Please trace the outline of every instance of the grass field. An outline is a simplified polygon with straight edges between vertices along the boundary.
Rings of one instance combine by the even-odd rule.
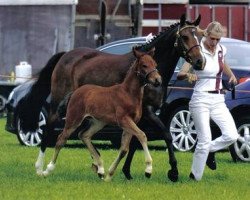
[[[70,144],[62,150],[58,160],[56,169],[52,175],[46,178],[42,178],[37,176],[34,169],[34,165],[38,152],[38,148],[31,148],[20,146],[15,136],[4,131],[5,120],[3,117],[0,121],[0,200],[11,199],[56,199],[65,200],[63,199],[104,200],[122,199],[129,200],[146,200],[150,199],[159,200],[163,199],[180,200],[198,199],[207,200],[228,200],[249,199],[250,195],[250,167],[249,163],[232,163],[229,152],[221,152],[216,155],[218,168],[215,172],[206,168],[202,181],[196,182],[189,180],[188,176],[190,169],[192,158],[192,153],[186,153],[176,152],[180,175],[178,183],[173,183],[166,178],[166,172],[169,168],[167,155],[164,149],[154,150],[154,145],[163,145],[163,143],[150,143],[150,150],[153,160],[153,173],[150,179],[144,178],[144,156],[141,150],[136,153],[131,170],[134,178],[132,181],[126,181],[121,171],[123,160],[120,164],[112,181],[108,183],[101,180],[92,171],[90,167],[91,163],[91,159],[88,152],[79,141],[70,141]],[[117,150],[109,148],[109,144],[103,145],[97,144],[105,163],[106,171],[117,154]],[[48,162],[52,154],[52,149],[48,149],[46,162]]]

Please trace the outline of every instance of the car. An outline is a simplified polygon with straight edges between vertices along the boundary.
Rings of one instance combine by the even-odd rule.
[[[176,150],[183,151],[189,151],[194,149],[197,140],[197,136],[192,118],[188,109],[188,104],[192,94],[193,85],[185,81],[179,81],[176,77],[184,61],[181,57],[178,62],[174,73],[169,83],[166,99],[164,99],[164,103],[160,110],[156,113],[163,121],[173,137],[173,143]],[[36,146],[40,144],[44,128],[46,126],[47,114],[50,100],[49,96],[40,114],[39,129],[33,133],[26,133],[21,130],[19,124],[17,104],[20,99],[28,92],[35,80],[22,84],[14,89],[9,96],[7,103],[7,115],[6,130],[17,135],[17,137],[20,143],[29,146]],[[221,43],[226,46],[228,50],[227,59],[228,63],[240,82],[246,81],[250,76],[250,44],[247,42],[230,38],[222,38]],[[146,42],[146,37],[137,37],[117,41],[109,43],[96,49],[102,51],[117,54],[123,54],[129,52],[133,46],[142,44]],[[121,134],[121,130],[116,127],[107,126],[92,139],[111,140],[112,144],[118,146]],[[159,135],[154,132],[154,127],[147,127],[146,131],[152,132],[150,139],[155,140],[162,139]],[[58,131],[62,130],[63,123],[56,127]],[[217,137],[219,133],[212,136]]]

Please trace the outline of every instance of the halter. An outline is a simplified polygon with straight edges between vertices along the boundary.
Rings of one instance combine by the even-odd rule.
[[[186,48],[182,39],[180,35],[180,32],[185,29],[188,28],[198,28],[195,26],[190,25],[186,26],[182,27],[184,28],[180,28],[180,26],[178,26],[178,30],[176,34],[176,40],[174,44],[174,46],[178,49],[176,50],[180,51],[181,56],[188,62],[191,64],[193,64],[193,62],[190,56],[189,57],[189,52],[191,52],[193,48],[197,47],[201,47],[200,44],[197,44],[193,46],[188,49]],[[179,46],[180,48],[180,49],[178,48]]]
[[[139,71],[135,71],[136,75],[137,76],[141,78],[143,78],[141,79],[145,82],[143,83],[148,83],[148,78],[150,74],[154,72],[158,72],[159,71],[155,68],[153,69],[147,73],[145,74],[144,74]]]

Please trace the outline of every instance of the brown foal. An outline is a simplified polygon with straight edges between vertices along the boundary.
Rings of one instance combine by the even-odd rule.
[[[110,167],[105,180],[110,181],[120,161],[126,154],[129,149],[129,144],[132,137],[134,134],[136,136],[142,145],[145,156],[146,167],[145,172],[147,176],[150,176],[152,172],[152,159],[147,146],[147,138],[144,132],[139,129],[136,124],[140,120],[142,113],[142,101],[145,83],[149,83],[155,86],[160,85],[162,81],[161,77],[156,69],[157,63],[153,60],[152,56],[138,51],[134,49],[134,53],[137,58],[130,68],[123,82],[120,84],[108,87],[104,87],[93,85],[84,85],[74,91],[69,101],[67,108],[65,127],[57,140],[54,154],[51,161],[48,165],[46,170],[42,174],[47,177],[54,168],[60,150],[66,142],[70,135],[79,128],[85,119],[88,119],[90,123],[90,127],[86,130],[80,130],[79,135],[80,139],[85,143],[94,161],[99,177],[104,178],[105,171],[104,170],[103,161],[91,142],[91,137],[107,124],[112,124],[120,126],[123,130],[121,141],[121,146],[117,157]],[[153,55],[153,50],[149,53]]]

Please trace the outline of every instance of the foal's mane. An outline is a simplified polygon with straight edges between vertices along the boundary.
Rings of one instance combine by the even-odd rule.
[[[148,42],[147,42],[144,44],[139,45],[135,47],[138,50],[147,52],[148,51],[154,47],[155,47],[156,43],[157,43],[165,37],[169,35],[171,32],[172,34],[172,30],[173,30],[180,24],[179,22],[174,24],[173,24],[167,27],[162,31],[153,37],[153,39]]]

